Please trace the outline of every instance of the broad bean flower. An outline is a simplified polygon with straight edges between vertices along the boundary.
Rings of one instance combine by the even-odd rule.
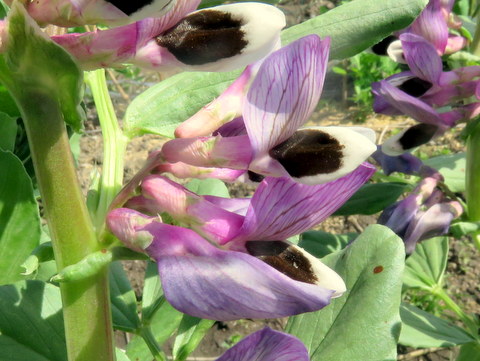
[[[237,169],[248,171],[251,179],[260,179],[265,176],[288,177],[305,184],[315,184],[324,183],[341,177],[351,172],[375,151],[374,134],[370,129],[337,127],[311,127],[299,129],[308,119],[314,110],[321,95],[327,64],[330,39],[321,39],[315,35],[309,35],[273,53],[263,61],[245,96],[244,85],[249,82],[250,74],[244,74],[235,86],[240,94],[224,97],[228,101],[234,98],[233,116],[237,115],[239,104],[242,115],[224,124],[210,136],[179,138],[167,142],[161,150],[166,161],[170,163],[180,162],[197,167],[213,167]],[[190,122],[182,127],[180,132],[177,128],[177,135],[194,134],[199,130],[198,121],[189,129]],[[223,121],[213,120],[214,127],[207,124],[206,128],[210,130]],[[220,113],[220,118],[225,117],[226,106]],[[229,91],[236,92],[232,87]]]
[[[460,216],[463,212],[462,206],[458,201],[452,200],[445,195],[437,186],[439,181],[443,180],[442,176],[437,173],[426,177],[419,183],[412,193],[402,200],[386,208],[379,218],[378,223],[388,226],[391,229],[404,240],[407,254],[411,254],[415,249],[417,243],[426,239],[445,234],[448,232],[452,220]]]
[[[285,17],[281,11],[270,5],[259,3],[243,3],[226,5],[195,11],[200,1],[180,0],[173,2],[169,12],[157,18],[148,18],[126,25],[104,30],[99,30],[83,33],[74,33],[52,36],[52,40],[67,50],[85,71],[103,67],[119,67],[126,63],[170,73],[181,71],[227,71],[243,67],[264,57],[274,50],[279,42],[280,31],[285,25]],[[47,5],[58,6],[57,1],[38,2],[41,12],[49,10]],[[8,40],[5,31],[1,31],[0,52]],[[79,5],[79,10],[84,6],[110,3],[98,0]],[[68,19],[71,14],[61,9],[57,11],[59,17]],[[74,7],[71,2],[58,0],[62,4],[68,4]],[[5,29],[5,24],[1,24],[0,29]]]
[[[420,123],[396,135],[385,142],[382,146],[382,151],[389,155],[399,155],[418,146],[442,134],[461,120],[472,119],[480,113],[480,102],[474,102],[468,103],[468,99],[473,96],[480,100],[479,85],[480,87],[480,66],[473,66],[455,69],[444,73],[442,61],[434,47],[422,37],[408,33],[400,35],[405,58],[410,68],[410,71],[399,73],[379,82],[372,84],[372,91],[375,96],[374,108],[376,112],[390,115],[405,114],[416,120]],[[444,110],[448,104],[452,107]],[[461,101],[460,105],[456,105]]]
[[[232,199],[209,196],[200,196],[160,175],[147,176],[141,183],[142,194],[133,198],[122,208],[115,209],[108,214],[107,223],[111,231],[130,248],[146,253],[157,262],[166,298],[174,307],[185,313],[202,318],[221,320],[282,317],[321,309],[329,303],[331,298],[340,296],[345,290],[345,285],[341,278],[317,259],[295,245],[288,242],[288,238],[309,229],[329,216],[367,181],[374,171],[374,167],[364,164],[348,175],[327,184],[311,186],[297,183],[289,178],[279,178],[267,177],[262,181],[251,199]],[[163,223],[162,218],[173,220],[175,225]]]

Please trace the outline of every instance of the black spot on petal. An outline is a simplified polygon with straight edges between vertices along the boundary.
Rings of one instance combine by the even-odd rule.
[[[148,5],[152,4],[156,1],[154,0],[105,0],[110,3],[119,9],[123,12],[128,15],[131,15]],[[164,8],[170,4],[173,0],[169,0],[162,8]]]
[[[298,130],[288,139],[271,149],[269,153],[271,157],[279,161],[285,169],[292,177],[301,178],[301,177],[332,173],[341,168],[343,155],[342,150],[345,147],[339,143],[337,139],[322,131],[313,129]]]
[[[250,181],[254,182],[258,182],[258,183],[262,181],[265,177],[263,175],[250,171],[248,171],[248,177]]]
[[[241,30],[241,26],[244,25],[242,20],[234,19],[230,13],[214,10],[203,10],[190,15],[185,18],[172,28],[168,30],[163,34],[156,38],[157,43],[161,46],[166,48],[180,61],[189,65],[200,65],[217,61],[224,58],[232,57],[241,53],[248,43],[245,37],[245,33]]]
[[[390,35],[385,38],[378,43],[372,46],[372,50],[375,54],[385,56],[387,55],[387,50],[390,44],[394,41],[398,39],[398,38],[392,35]]]
[[[432,83],[429,82],[425,80],[423,80],[417,77],[413,77],[408,79],[399,85],[397,87],[401,90],[410,95],[417,98],[423,95],[432,87]]]
[[[413,126],[408,129],[401,137],[398,141],[404,150],[410,149],[426,143],[431,140],[434,135],[438,130],[438,126],[430,124],[421,123]]]
[[[248,241],[246,244],[247,251],[251,254],[292,279],[298,281],[313,284],[318,280],[314,273],[310,262],[300,251],[284,241]]]

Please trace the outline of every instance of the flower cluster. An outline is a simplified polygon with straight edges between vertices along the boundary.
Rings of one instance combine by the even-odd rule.
[[[378,220],[379,224],[383,224],[389,227],[404,240],[407,254],[411,254],[415,249],[417,242],[433,237],[445,234],[448,232],[451,221],[459,216],[463,213],[463,209],[461,205],[458,201],[450,199],[438,186],[444,178],[437,172],[428,172],[413,191],[404,199],[386,208]]]
[[[194,136],[197,126],[191,127],[190,137],[173,139],[152,155],[146,167],[120,195],[115,205],[124,205],[109,212],[107,222],[110,230],[130,248],[145,252],[158,262],[159,272],[166,297],[173,306],[185,313],[199,317],[220,320],[281,317],[317,310],[327,305],[332,297],[339,297],[345,290],[345,284],[338,274],[287,239],[315,226],[334,212],[370,178],[375,168],[363,161],[376,149],[371,131],[360,128],[325,127],[297,129],[307,121],[320,97],[328,59],[329,41],[312,34],[276,51],[260,63],[251,66],[215,104],[235,97],[240,110],[232,109],[235,114],[229,122],[224,119],[225,112],[212,113],[209,105],[186,124],[195,123],[200,118],[212,120],[204,126],[213,130],[213,135]],[[183,177],[213,177],[229,180],[247,179],[259,183],[252,198],[227,198],[198,195],[166,177],[166,172]],[[140,193],[133,196],[129,192],[139,183]],[[219,109],[227,109],[223,103]],[[184,125],[182,132],[190,128]]]
[[[280,31],[285,25],[285,18],[282,12],[273,6],[259,3],[243,3],[226,5],[195,11],[200,0],[161,0],[133,2],[113,2],[101,0],[88,1],[58,0],[26,1],[26,10],[31,17],[42,25],[53,24],[66,27],[90,24],[126,25],[83,33],[71,33],[52,36],[52,40],[59,44],[69,52],[83,69],[88,70],[104,67],[117,67],[126,63],[171,73],[184,70],[209,71],[227,71],[243,67],[269,54],[279,42]],[[8,41],[6,27],[8,23],[0,23],[0,53]]]
[[[413,24],[399,35],[399,43],[401,47],[397,57],[408,65],[409,71],[399,73],[372,85],[372,90],[375,97],[374,110],[379,113],[390,115],[406,114],[420,123],[415,125],[387,140],[382,146],[382,151],[390,155],[397,155],[402,154],[441,135],[461,121],[472,119],[480,113],[480,66],[472,66],[454,69],[450,71],[443,71],[443,65],[441,55],[461,49],[466,44],[464,39],[449,33],[449,27],[458,28],[461,24],[452,16],[451,11],[454,1],[430,0],[429,4]]]

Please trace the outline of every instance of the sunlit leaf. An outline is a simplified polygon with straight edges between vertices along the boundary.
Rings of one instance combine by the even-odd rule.
[[[321,260],[337,271],[346,283],[347,291],[344,295],[333,300],[330,305],[317,312],[304,314],[290,318],[286,330],[301,339],[309,350],[312,361],[365,360],[396,360],[396,345],[400,330],[399,308],[401,295],[401,276],[404,266],[404,246],[402,240],[386,227],[375,225],[369,227],[350,245],[343,250],[327,256]]]
[[[65,343],[60,290],[53,285],[39,281],[22,281],[17,283],[0,287],[0,361],[67,361],[67,356]]]

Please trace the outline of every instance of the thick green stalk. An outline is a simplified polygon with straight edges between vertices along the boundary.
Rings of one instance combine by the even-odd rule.
[[[58,102],[45,91],[35,88],[30,91],[26,90],[20,94],[14,94],[20,109],[25,123],[36,175],[49,228],[58,269],[74,264],[99,248],[94,230],[78,181],[70,148],[63,115],[60,110]],[[69,361],[110,361],[115,359],[109,293],[107,268],[95,275],[82,281],[65,283],[60,285],[62,296],[64,321]]]
[[[99,198],[97,206],[94,212],[94,224],[96,228],[97,234],[102,234],[103,229],[107,212],[112,201],[122,187],[124,164],[124,155],[128,139],[123,133],[119,126],[112,102],[107,87],[104,69],[99,69],[86,74],[86,80],[90,87],[96,107],[102,131],[103,141],[103,165],[102,174],[99,186]]]
[[[155,339],[154,335],[152,333],[151,329],[149,325],[147,325],[141,328],[140,334],[144,341],[147,345],[155,360],[156,361],[165,361],[167,360],[166,356],[163,352]]]

